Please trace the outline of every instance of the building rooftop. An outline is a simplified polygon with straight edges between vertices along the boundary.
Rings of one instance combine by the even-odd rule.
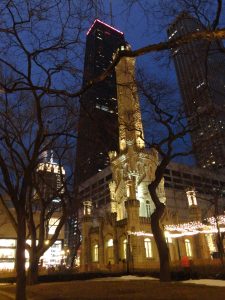
[[[95,20],[87,32],[87,35],[90,33],[95,26],[95,25],[100,24],[104,25],[105,26],[114,31],[115,31],[120,34],[123,35],[124,33],[115,28],[108,24],[98,19],[95,19]]]

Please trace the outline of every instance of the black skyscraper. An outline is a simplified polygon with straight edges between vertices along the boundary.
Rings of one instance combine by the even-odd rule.
[[[116,81],[114,71],[107,79],[91,88],[82,96],[80,110],[76,159],[76,184],[79,184],[103,169],[108,165],[108,151],[118,149],[118,130],[117,107]],[[125,42],[123,33],[109,25],[104,23],[100,20],[96,19],[90,28],[87,33],[84,69],[83,84],[101,74],[109,65],[112,61],[112,55],[121,44]]]
[[[189,124],[198,129],[193,131],[192,136],[192,142],[198,165],[205,168],[225,168],[225,55],[223,46],[220,41],[215,41],[211,42],[204,40],[199,40],[181,46],[173,50],[173,56],[178,79]],[[168,29],[168,33],[169,39],[173,39],[191,32],[196,32],[206,30],[200,21],[183,12]]]

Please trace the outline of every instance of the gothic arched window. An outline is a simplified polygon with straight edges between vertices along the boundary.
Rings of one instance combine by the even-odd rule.
[[[146,258],[151,258],[153,256],[152,253],[152,246],[151,239],[149,238],[145,238],[144,240],[145,252]]]

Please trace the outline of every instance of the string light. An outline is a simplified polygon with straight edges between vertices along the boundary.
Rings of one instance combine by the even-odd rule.
[[[221,216],[217,216],[217,218],[213,217],[208,218],[207,220],[210,224],[215,226],[216,224],[216,218],[219,225],[225,225],[225,215],[219,215]]]
[[[127,231],[128,236],[129,235],[142,236],[151,236],[152,238],[153,234],[152,233],[148,233],[143,231],[134,232],[130,231]]]
[[[167,238],[177,238],[186,236],[190,236],[198,234],[211,234],[219,232],[216,225],[216,221],[215,217],[211,217],[204,220],[205,225],[203,223],[199,221],[195,221],[184,223],[179,224],[167,225],[164,226],[165,234]],[[142,236],[148,236],[153,237],[153,234],[151,233],[146,232],[142,231],[127,231],[128,236],[129,235]],[[217,217],[217,221],[219,225],[225,225],[225,219],[225,215],[221,215]],[[225,226],[224,227],[220,227],[220,232],[225,232]]]
[[[205,226],[205,225],[198,221],[192,221],[194,222],[182,223],[184,224],[170,225],[166,225],[165,228],[167,231],[176,231],[180,232],[189,231],[193,231],[204,228]]]
[[[216,221],[215,217],[211,217],[204,220],[205,225],[199,221],[193,221],[191,222],[174,225],[165,225],[165,229],[171,237],[175,238],[185,236],[195,235],[200,233],[202,234],[206,234],[217,233],[218,231],[216,224],[217,223],[221,225],[225,225],[225,216],[223,215],[222,215],[217,217],[217,222]],[[220,227],[220,232],[225,232],[225,227]]]

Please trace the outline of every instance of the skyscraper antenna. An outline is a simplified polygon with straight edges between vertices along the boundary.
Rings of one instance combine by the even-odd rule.
[[[110,6],[110,25],[113,26],[113,19],[112,6],[112,0],[110,0],[110,4],[109,2]]]
[[[98,0],[94,0],[96,1],[93,1],[94,5],[95,13],[95,19],[98,19]]]

